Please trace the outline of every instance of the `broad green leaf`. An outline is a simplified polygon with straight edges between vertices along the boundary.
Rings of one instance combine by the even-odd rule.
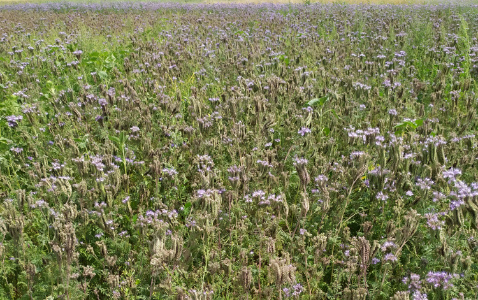
[[[108,75],[105,71],[101,70],[103,71],[98,71],[97,73],[100,78],[104,80],[105,79],[109,76]]]
[[[116,143],[120,143],[120,139],[118,137],[112,136],[110,134],[109,139],[110,140]]]

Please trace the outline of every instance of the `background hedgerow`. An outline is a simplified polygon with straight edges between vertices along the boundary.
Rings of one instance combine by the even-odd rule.
[[[50,3],[3,6],[0,10],[0,285],[1,299],[404,299],[476,299],[478,294],[478,150],[477,146],[478,6],[439,5],[435,6],[299,5],[192,5],[143,3],[73,4]]]

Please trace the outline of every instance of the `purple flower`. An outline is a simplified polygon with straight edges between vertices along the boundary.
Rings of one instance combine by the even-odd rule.
[[[428,178],[420,179],[422,178],[418,178],[417,181],[416,186],[417,186],[422,190],[430,190],[432,185],[435,183],[430,179]]]
[[[18,154],[20,154],[22,151],[23,153],[23,148],[17,148],[13,147],[9,150]]]
[[[424,215],[427,219],[427,226],[433,230],[438,230],[442,228],[442,227],[445,223],[446,222],[438,219],[438,214],[434,213],[427,213]]]
[[[394,254],[390,253],[386,254],[384,257],[384,261],[388,261],[395,262],[398,260],[396,256]]]
[[[19,115],[20,116],[10,115],[12,116],[7,116],[6,118],[9,127],[14,127],[18,126],[18,122],[22,120],[23,118],[23,116]]]
[[[98,101],[98,103],[102,106],[106,106],[108,103],[106,99],[102,98],[101,97]]]
[[[295,166],[299,166],[306,165],[308,162],[308,160],[304,158],[300,158],[296,157],[297,158],[294,158],[295,163],[294,161],[293,165]]]
[[[290,297],[290,290],[287,288],[283,288],[284,296],[286,297]]]
[[[445,290],[446,290],[454,285],[450,282],[453,278],[459,277],[459,275],[457,274],[451,274],[443,271],[441,272],[434,272],[430,271],[426,276],[426,281],[430,284],[435,288],[437,288],[441,287]]]
[[[351,151],[350,158],[351,159],[353,159],[357,157],[361,157],[361,156],[365,155],[365,152],[361,151],[353,151],[352,153]]]
[[[413,295],[413,300],[425,300],[429,299],[427,298],[427,294],[423,293],[422,293],[419,291],[415,291]]]
[[[390,241],[386,241],[381,247],[382,252],[383,251],[385,251],[389,248],[397,248],[397,246],[394,242]]]
[[[129,129],[134,133],[138,132],[139,130],[140,132],[140,128],[136,126],[134,126]]]
[[[383,201],[385,201],[389,198],[388,195],[387,195],[382,192],[380,192],[376,195],[376,199]]]
[[[173,168],[165,168],[161,170],[163,171],[162,172],[168,175],[168,176],[173,177],[173,176],[178,174],[178,172]]]
[[[304,135],[311,132],[311,130],[310,129],[306,127],[302,127],[299,131],[298,129],[298,134],[302,135],[300,136],[306,136]]]
[[[449,183],[456,181],[456,179],[455,177],[462,174],[460,169],[451,168],[448,170],[444,170],[443,173],[443,178],[447,178],[449,179]]]
[[[404,277],[402,280],[403,284],[408,284],[408,289],[413,292],[414,291],[419,291],[421,288],[421,284],[420,275],[412,273],[411,273],[410,277]]]
[[[293,294],[295,296],[297,296],[301,294],[304,289],[303,288],[301,284],[299,283],[297,283],[297,284],[293,286],[294,291]]]

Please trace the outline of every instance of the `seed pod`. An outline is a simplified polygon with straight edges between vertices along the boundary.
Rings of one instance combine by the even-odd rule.
[[[414,210],[412,209],[406,214],[404,218],[405,220],[405,224],[402,228],[401,234],[402,242],[402,243],[410,238],[411,238],[418,228],[420,217],[419,219],[419,214]]]
[[[453,220],[454,224],[459,226],[463,226],[464,222],[464,220],[463,213],[461,208],[457,208],[453,210]]]
[[[390,300],[407,300],[411,299],[409,297],[409,292],[407,291],[398,291],[400,292],[396,292],[396,293],[392,298],[391,296]]]
[[[441,165],[445,164],[446,160],[446,158],[444,150],[444,147],[441,143],[438,147],[437,155],[438,157],[438,161]]]
[[[301,213],[302,217],[306,217],[308,210],[309,212],[310,204],[309,198],[306,192],[301,192]]]
[[[239,280],[244,289],[244,291],[248,291],[252,283],[252,273],[251,269],[247,267],[243,267],[241,270],[239,277]]]
[[[351,289],[347,288],[346,287],[343,291],[343,300],[353,300],[353,293]]]
[[[275,252],[275,240],[271,237],[270,237],[266,240],[265,244],[266,242],[266,252],[270,254],[276,253]]]
[[[270,266],[271,272],[275,279],[275,282],[277,286],[280,286],[282,282],[282,269],[280,265],[280,260],[278,259],[271,259]]]
[[[470,212],[473,217],[473,219],[472,221],[476,229],[477,227],[478,229],[478,201],[476,196],[474,197],[466,197],[465,200],[467,210]]]
[[[362,224],[363,230],[364,235],[367,236],[370,232],[373,226],[373,224],[369,221],[367,221]]]
[[[367,296],[368,292],[367,289],[363,288],[359,288],[353,291],[354,296],[353,299],[356,300],[365,300]]]

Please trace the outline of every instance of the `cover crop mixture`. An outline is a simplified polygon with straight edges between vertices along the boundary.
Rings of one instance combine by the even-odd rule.
[[[256,5],[188,5],[141,3],[111,3],[106,5],[54,4],[4,6],[0,10],[0,299],[237,299],[478,299],[478,149],[477,144],[478,6]]]

